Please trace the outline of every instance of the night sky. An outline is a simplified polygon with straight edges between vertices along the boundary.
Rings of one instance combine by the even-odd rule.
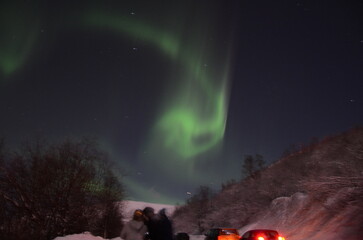
[[[228,179],[241,179],[241,165],[245,155],[261,154],[268,163],[274,162],[292,145],[308,144],[312,139],[340,133],[363,124],[363,1],[263,1],[257,0],[195,1],[0,1],[0,134],[10,146],[18,146],[26,139],[41,136],[53,141],[68,137],[95,137],[116,163],[126,187],[129,199],[165,203],[182,203],[202,184],[217,189]]]

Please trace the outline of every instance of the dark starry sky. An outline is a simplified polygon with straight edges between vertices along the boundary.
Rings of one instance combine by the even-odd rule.
[[[236,1],[203,1],[63,1],[3,1],[0,5],[0,110],[0,134],[10,146],[18,146],[25,139],[40,135],[52,141],[71,136],[77,137],[90,136],[98,138],[101,145],[123,171],[130,199],[168,203],[181,202],[201,184],[217,188],[227,179],[239,179],[242,160],[245,154],[261,154],[268,163],[275,161],[292,145],[308,144],[312,139],[340,133],[363,123],[363,1]],[[194,131],[203,131],[201,135],[185,141],[188,127]],[[176,135],[170,147],[166,141]],[[191,118],[200,120],[191,123]],[[203,132],[210,123],[211,128]]]

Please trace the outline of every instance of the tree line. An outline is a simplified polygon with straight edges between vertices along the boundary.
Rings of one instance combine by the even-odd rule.
[[[68,139],[56,144],[48,144],[38,140],[34,142],[25,144],[20,150],[13,151],[7,150],[3,140],[0,145],[0,239],[5,240],[40,239],[49,240],[59,236],[89,231],[95,235],[107,238],[118,236],[122,222],[118,201],[123,200],[124,192],[122,184],[112,170],[112,165],[106,154],[99,149],[96,142],[88,139],[72,140]]]

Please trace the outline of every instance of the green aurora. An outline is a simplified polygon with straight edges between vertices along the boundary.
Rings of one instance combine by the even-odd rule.
[[[217,145],[222,141],[224,134],[227,115],[228,89],[228,73],[227,66],[218,67],[222,72],[212,71],[208,72],[209,69],[204,62],[212,61],[203,56],[213,57],[213,53],[209,52],[206,54],[203,50],[203,45],[206,39],[197,39],[192,46],[184,44],[174,35],[170,33],[119,15],[112,15],[94,12],[90,12],[85,15],[84,21],[91,26],[110,30],[121,34],[132,39],[151,44],[174,62],[174,68],[182,74],[172,74],[169,80],[170,84],[168,93],[162,101],[168,104],[163,104],[162,108],[153,128],[148,149],[154,152],[158,155],[165,155],[172,156],[173,159],[191,159],[194,157],[206,152]]]
[[[13,3],[5,3],[0,4],[0,28],[1,32],[0,41],[0,74],[7,76],[11,75],[18,70],[25,64],[37,41],[40,30],[39,27],[39,17],[37,16],[36,9],[33,5],[28,6],[26,3],[21,4]]]

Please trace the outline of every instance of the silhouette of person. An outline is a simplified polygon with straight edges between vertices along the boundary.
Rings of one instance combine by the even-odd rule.
[[[172,224],[168,217],[167,217],[165,213],[165,209],[160,210],[158,214],[155,214],[154,209],[150,207],[146,207],[143,211],[145,218],[145,226],[146,224],[148,230],[147,239],[150,240],[173,240],[173,237]]]
[[[173,240],[173,234],[172,223],[166,214],[166,209],[164,208],[165,209],[161,209],[158,214],[159,218],[160,233],[162,237],[161,239],[164,240]]]

